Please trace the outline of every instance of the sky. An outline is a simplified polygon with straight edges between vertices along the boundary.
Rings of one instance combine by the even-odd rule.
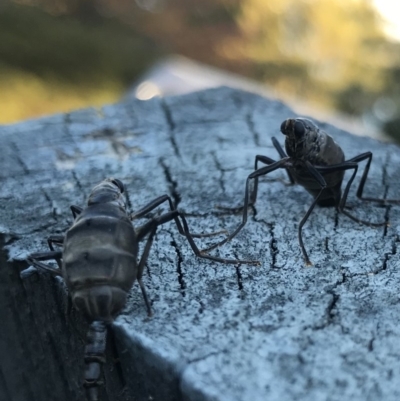
[[[400,41],[400,2],[397,0],[373,0],[373,3],[378,10],[381,14],[383,18],[387,21],[387,25],[385,30],[388,35],[392,38]]]

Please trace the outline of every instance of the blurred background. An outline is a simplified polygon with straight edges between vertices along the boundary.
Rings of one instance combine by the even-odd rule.
[[[156,96],[182,93],[223,84],[252,90],[284,100],[301,113],[352,125],[352,130],[364,134],[388,135],[400,143],[400,3],[391,0],[122,0],[0,0],[0,125],[47,114],[114,102],[124,96],[133,96],[144,100]]]

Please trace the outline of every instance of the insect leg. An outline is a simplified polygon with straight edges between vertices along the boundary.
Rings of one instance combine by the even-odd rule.
[[[149,254],[150,249],[153,243],[154,237],[157,229],[157,225],[153,222],[153,227],[148,238],[143,252],[138,266],[138,270],[137,279],[145,302],[149,317],[152,316],[152,312],[149,300],[146,291],[145,287],[142,280],[143,271]]]
[[[53,244],[55,244],[61,246],[63,245],[64,237],[64,235],[51,235],[47,240],[49,247],[51,251],[54,251]]]
[[[64,235],[51,235],[48,239],[48,244],[51,251],[54,251],[53,243],[60,246],[63,246],[64,239]],[[68,316],[72,308],[72,301],[71,297],[67,297],[66,315],[67,314]],[[62,268],[62,262],[61,258],[56,258],[56,261],[58,265],[59,269],[60,272]]]
[[[169,202],[170,211],[174,211],[175,209],[172,201],[169,195],[162,195],[152,201],[136,212],[130,215],[130,219],[132,220],[143,217],[151,211],[163,203],[167,201]],[[226,233],[226,230],[216,232],[203,234],[196,234],[192,233],[191,235],[196,238],[207,237]],[[178,220],[177,226],[180,234],[182,235],[186,235],[181,225]]]
[[[378,227],[387,224],[386,222],[378,223],[374,223],[359,219],[346,210],[345,211],[345,207],[349,191],[358,170],[358,162],[353,162],[347,161],[342,163],[334,165],[328,166],[319,166],[315,168],[321,172],[327,173],[331,172],[348,170],[353,169],[353,173],[346,186],[338,207],[339,212],[340,212],[347,216],[351,219],[359,223],[370,226]]]
[[[383,199],[366,197],[362,197],[364,186],[366,182],[370,167],[372,160],[373,154],[370,152],[366,152],[359,155],[347,161],[348,162],[354,162],[358,163],[365,160],[368,160],[361,179],[356,195],[358,198],[364,201],[372,201],[381,203],[385,204],[386,203],[400,203],[400,198],[399,200],[393,199]]]
[[[54,244],[61,246],[63,245],[64,237],[63,235],[52,235],[47,239],[48,245],[51,251],[54,251],[53,243]],[[57,258],[56,260],[59,267],[60,270],[62,265],[61,261],[61,258]]]
[[[30,255],[27,259],[28,263],[32,264],[33,266],[42,270],[50,273],[55,276],[60,276],[62,275],[60,269],[52,267],[42,262],[43,261],[55,259],[56,261],[62,257],[62,252],[60,251],[52,251],[50,252],[34,253]]]
[[[304,245],[302,237],[302,229],[304,225],[311,213],[315,206],[318,202],[319,198],[327,185],[325,180],[323,176],[319,172],[310,162],[306,161],[305,166],[310,174],[314,177],[316,181],[321,187],[319,194],[315,197],[313,202],[303,218],[299,224],[298,231],[298,236],[300,245],[305,261],[308,266],[313,265],[309,258]]]
[[[260,265],[260,262],[256,260],[240,260],[221,258],[212,256],[205,253],[205,250],[199,250],[194,241],[193,236],[190,232],[185,217],[182,215],[180,215],[185,230],[185,234],[192,249],[196,256],[207,259],[222,263],[231,264],[243,263],[245,264]]]
[[[158,225],[163,224],[163,219],[164,215],[157,218],[153,219],[140,228],[138,235],[138,242],[145,236],[149,233],[149,235],[138,266],[138,270],[137,279],[145,302],[149,317],[152,316],[152,312],[150,304],[144,284],[142,280],[143,271],[154,239]],[[178,213],[176,210],[172,213]],[[167,221],[171,220],[172,218],[168,220]]]
[[[150,202],[140,209],[134,213],[133,212],[130,216],[131,221],[132,220],[144,217],[150,212],[163,203],[167,201],[168,201],[170,209],[170,210],[174,210],[174,206],[172,201],[170,197],[167,195],[163,195],[159,197]]]
[[[201,252],[205,252],[211,250],[224,244],[232,239],[237,235],[247,222],[248,215],[249,199],[249,190],[250,180],[254,179],[258,177],[263,176],[269,173],[278,169],[279,168],[286,167],[287,159],[282,159],[268,166],[260,168],[249,175],[246,180],[244,201],[242,219],[242,221],[236,229],[235,231],[222,241],[211,246],[201,251]]]
[[[250,207],[254,205],[256,201],[257,197],[258,189],[258,177],[257,175],[254,179],[254,183],[253,188],[250,192],[250,198],[247,207]],[[255,160],[255,164],[254,171],[258,171],[258,162],[263,163],[267,165],[270,165],[276,163],[276,161],[266,156],[260,155],[256,155]],[[221,206],[217,206],[217,208],[223,210],[228,211],[232,213],[239,213],[243,211],[244,207],[245,206],[242,206],[231,208]]]
[[[274,137],[272,137],[272,141],[275,148],[277,150],[279,154],[282,159],[288,157],[282,148],[280,144],[276,138]],[[287,174],[290,181],[290,184],[293,185],[295,184],[295,180],[287,168],[286,170]]]
[[[254,170],[257,171],[258,169],[258,162],[263,163],[267,165],[270,165],[276,163],[276,161],[268,157],[261,155],[256,155],[255,160],[255,165]],[[248,206],[251,206],[255,204],[257,198],[258,188],[258,177],[257,175],[254,179],[254,183],[253,188],[250,194],[250,200]]]
[[[70,208],[73,215],[74,220],[80,213],[81,213],[83,209],[80,207],[75,205],[71,205]]]
[[[230,263],[230,261],[226,262],[226,259],[215,258],[208,255],[202,255],[195,244],[193,239],[190,234],[186,219],[176,210],[171,211],[151,220],[139,230],[138,240],[141,240],[145,235],[149,234],[148,238],[139,263],[138,268],[137,280],[141,289],[148,313],[148,317],[152,315],[152,311],[145,287],[142,278],[143,272],[158,226],[170,221],[175,220],[179,230],[182,229],[188,240],[194,252],[197,256],[207,258],[221,262]],[[184,225],[184,231],[178,217],[181,217]],[[231,263],[238,263],[239,261],[236,260]]]
[[[244,260],[228,259],[216,257],[207,254],[200,250],[196,245],[194,241],[193,236],[190,232],[186,219],[179,211],[175,210],[164,214],[154,219],[141,227],[138,236],[139,240],[143,238],[147,233],[154,229],[154,224],[157,227],[167,222],[174,220],[178,228],[178,230],[182,229],[195,255],[201,258],[207,259],[222,263],[233,264],[243,263],[248,264],[259,264],[259,261],[249,260]],[[180,218],[182,219],[183,227],[179,219]]]

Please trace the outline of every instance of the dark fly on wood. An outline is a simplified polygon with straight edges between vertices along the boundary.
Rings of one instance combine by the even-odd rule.
[[[323,206],[333,206],[340,212],[359,223],[371,226],[383,226],[387,222],[377,223],[362,220],[345,210],[348,193],[358,170],[358,164],[363,161],[367,161],[356,195],[360,199],[364,201],[374,201],[382,204],[393,203],[400,203],[400,200],[389,199],[367,198],[362,196],[372,159],[372,152],[365,152],[346,161],[342,148],[327,133],[320,129],[310,120],[303,118],[286,119],[281,125],[280,130],[286,136],[285,143],[286,154],[274,136],[272,141],[281,158],[278,162],[266,156],[259,155],[255,156],[255,171],[248,176],[246,181],[244,203],[243,207],[231,209],[227,208],[222,209],[238,212],[243,211],[242,222],[232,234],[222,241],[206,249],[208,251],[224,244],[236,236],[246,223],[248,215],[248,207],[254,205],[257,199],[258,183],[258,177],[266,175],[280,168],[286,169],[291,184],[297,183],[305,188],[314,198],[313,202],[298,226],[298,234],[300,246],[307,266],[312,264],[305,249],[302,237],[302,228],[316,205]],[[343,193],[341,187],[344,175],[346,170],[352,170],[352,175],[347,184]],[[268,166],[258,168],[258,163],[266,164]],[[250,191],[250,183],[254,179],[254,186]]]
[[[67,286],[74,306],[86,316],[91,323],[87,337],[85,352],[85,364],[84,385],[87,391],[88,400],[93,401],[98,400],[98,387],[101,383],[101,365],[105,360],[106,333],[107,327],[121,311],[125,305],[127,294],[137,279],[149,314],[151,316],[151,308],[142,279],[142,275],[157,228],[164,223],[174,220],[181,235],[185,235],[192,249],[197,256],[219,262],[227,263],[254,262],[218,258],[201,253],[194,242],[193,237],[204,237],[222,233],[198,234],[190,233],[185,217],[175,209],[169,196],[165,195],[155,199],[130,216],[126,210],[126,200],[124,186],[120,180],[109,178],[94,187],[89,197],[87,207],[83,209],[77,206],[70,206],[75,221],[65,235],[54,235],[48,238],[49,252],[33,253],[28,257],[28,261],[37,268],[63,278]],[[142,226],[135,229],[130,221],[144,217],[165,202],[169,203],[170,211],[159,216],[152,218]],[[140,259],[138,262],[139,244],[147,235],[147,239]],[[43,261],[56,260],[58,267],[52,267]],[[62,251],[55,250],[53,245],[62,246]]]

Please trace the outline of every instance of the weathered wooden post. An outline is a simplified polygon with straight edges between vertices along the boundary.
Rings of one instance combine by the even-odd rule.
[[[237,238],[214,252],[224,257],[261,260],[261,266],[223,265],[196,258],[184,238],[179,235],[173,223],[161,227],[154,242],[144,279],[155,315],[149,319],[137,284],[132,290],[125,312],[113,324],[108,344],[108,361],[105,371],[104,400],[220,401],[343,400],[398,400],[400,396],[400,323],[400,205],[381,207],[357,200],[354,189],[348,199],[355,215],[375,221],[390,220],[388,228],[370,228],[358,224],[328,208],[317,208],[304,228],[304,240],[315,267],[305,268],[298,243],[296,227],[312,199],[302,187],[287,187],[282,170],[261,180],[255,212]],[[1,128],[0,173],[0,317],[0,401],[84,400],[82,385],[83,349],[87,325],[77,312],[69,307],[63,282],[39,272],[21,279],[19,272],[29,266],[24,260],[28,253],[46,249],[46,236],[64,231],[71,223],[69,204],[84,205],[90,189],[108,175],[121,179],[129,190],[133,210],[165,192],[171,195],[181,211],[186,211],[192,232],[208,232],[225,228],[231,231],[240,222],[240,215],[221,215],[214,205],[242,205],[245,179],[252,170],[256,153],[278,158],[270,140],[273,135],[284,141],[278,130],[282,121],[294,113],[282,103],[232,89],[222,88],[189,95],[145,102],[129,101],[97,110],[89,109]],[[375,154],[364,194],[400,199],[400,148],[355,136],[323,124],[349,157],[370,150]],[[216,239],[195,240],[202,249]]]

